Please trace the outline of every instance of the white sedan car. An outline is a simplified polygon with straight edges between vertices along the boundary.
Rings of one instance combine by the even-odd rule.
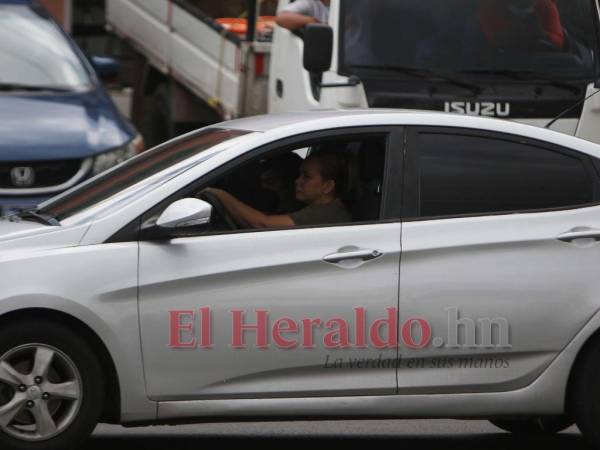
[[[312,418],[486,418],[510,432],[555,433],[575,422],[592,443],[600,445],[600,385],[595,377],[600,366],[600,146],[552,131],[496,120],[431,113],[371,112],[320,112],[259,117],[223,123],[184,136],[146,152],[32,210],[0,220],[0,447],[14,449],[66,449],[81,444],[98,422],[147,425],[176,422]]]

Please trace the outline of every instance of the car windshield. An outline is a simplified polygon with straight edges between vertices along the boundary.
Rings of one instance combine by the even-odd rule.
[[[5,91],[12,86],[16,89],[23,88],[59,88],[67,90],[83,89],[91,84],[88,73],[67,39],[55,22],[50,19],[44,11],[34,7],[12,4],[0,4],[0,73],[0,90]]]
[[[195,156],[217,145],[232,139],[251,133],[250,131],[210,128],[193,134],[188,137],[149,150],[94,178],[78,187],[40,205],[38,212],[61,221],[73,215],[98,204],[123,191],[187,159]]]
[[[340,52],[340,69],[342,73],[386,73],[395,76],[401,73],[414,77],[416,69],[424,72],[445,73],[483,74],[545,78],[596,79],[598,50],[597,27],[598,15],[594,0],[376,0],[344,0],[342,4]]]

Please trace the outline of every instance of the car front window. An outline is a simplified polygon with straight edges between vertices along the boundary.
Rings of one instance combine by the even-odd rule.
[[[58,26],[43,12],[33,7],[11,4],[0,5],[0,66],[2,70],[0,74],[0,86],[6,86],[15,85],[27,87],[37,87],[60,88],[72,90],[85,88],[90,85],[90,80],[87,72],[83,64]]]

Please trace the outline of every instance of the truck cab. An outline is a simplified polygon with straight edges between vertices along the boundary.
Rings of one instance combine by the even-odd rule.
[[[598,91],[598,3],[592,0],[380,0],[331,0],[329,27],[331,37],[319,26],[309,26],[301,35],[279,27],[274,32],[269,85],[269,112],[312,109],[387,108],[430,110],[503,118],[543,127],[559,116],[552,129],[600,143],[600,96],[584,99]],[[324,59],[329,62],[321,73],[318,68],[306,67],[304,62]],[[291,1],[281,0],[279,8],[285,7]]]

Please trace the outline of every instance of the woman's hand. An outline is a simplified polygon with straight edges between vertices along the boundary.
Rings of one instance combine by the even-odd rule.
[[[263,213],[242,202],[224,190],[215,188],[207,187],[198,193],[197,196],[201,196],[202,193],[206,192],[211,194],[216,197],[222,203],[224,207],[237,223],[244,225],[247,228],[278,228],[291,227],[296,226],[290,216],[286,215],[282,215],[270,216]]]
[[[220,189],[209,187],[207,187],[200,191],[194,196],[197,198],[201,198],[202,194],[206,192],[207,193],[211,194],[221,200],[222,196],[225,191],[224,191]]]

